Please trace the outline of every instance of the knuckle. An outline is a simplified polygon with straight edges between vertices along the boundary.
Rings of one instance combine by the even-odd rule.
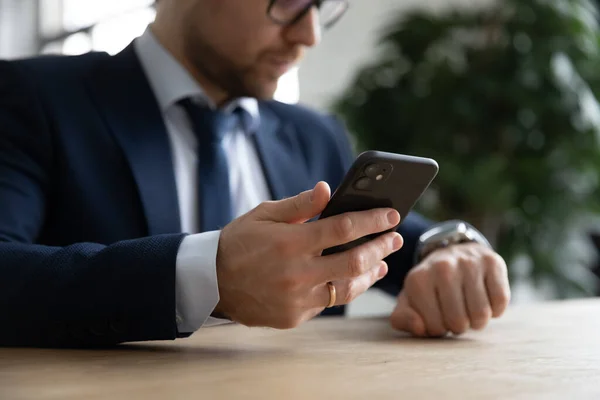
[[[482,261],[485,265],[490,266],[495,266],[499,264],[498,261],[498,255],[497,257],[495,253],[487,252],[481,256]]]
[[[389,224],[387,214],[379,211],[376,211],[376,213],[375,217],[371,219],[374,223],[374,229],[377,231],[382,231],[388,228]]]
[[[492,310],[488,307],[484,307],[473,311],[473,312],[471,316],[472,322],[475,326],[480,326],[485,325],[492,315]]]
[[[343,215],[338,219],[334,225],[334,231],[337,238],[341,241],[351,241],[354,235],[355,227],[353,219],[348,215]]]
[[[445,261],[440,261],[435,265],[435,269],[438,276],[442,282],[452,282],[455,274],[455,269],[451,262]]]
[[[469,276],[477,276],[479,275],[481,270],[480,265],[470,258],[465,258],[463,261],[462,259],[460,263],[461,269],[462,271]]]
[[[275,206],[275,202],[273,201],[265,201],[261,203],[254,209],[257,211],[270,215],[272,212]]]
[[[302,211],[303,207],[303,196],[297,195],[299,196],[295,196],[292,202],[293,211],[298,212]]]
[[[503,262],[497,262],[493,264],[485,264],[488,266],[488,270],[495,272],[496,276],[500,277],[505,276],[508,274],[507,265]]]
[[[349,281],[346,286],[345,288],[345,292],[343,296],[342,300],[344,304],[348,304],[354,300],[357,294],[356,293],[356,283],[353,281]]]
[[[452,270],[453,266],[453,263],[450,261],[446,259],[439,259],[441,260],[437,260],[434,267],[438,270]]]
[[[385,258],[385,257],[393,252],[393,247],[394,237],[392,236],[385,236],[380,238],[382,239],[379,241],[377,249],[378,253],[378,258],[381,259]]]
[[[496,306],[497,308],[501,308],[503,309],[507,307],[510,302],[511,298],[511,295],[509,290],[502,290],[495,293],[494,293],[492,297],[493,297],[492,301]]]
[[[460,265],[467,265],[471,263],[472,263],[472,259],[470,255],[465,254],[461,254],[457,256],[457,264]]]
[[[272,206],[273,202],[274,201],[263,201],[254,209],[259,210],[263,209],[261,210],[267,209]]]
[[[257,208],[260,208],[268,212],[274,210],[276,206],[277,202],[270,200],[266,201],[263,201],[263,202],[259,204]]]
[[[348,267],[348,275],[351,277],[358,277],[363,274],[367,266],[367,259],[365,255],[362,251],[352,251],[349,256]]]
[[[418,290],[424,287],[427,282],[427,275],[425,269],[414,269],[408,274],[405,280],[405,284],[406,288],[410,290],[412,288]]]
[[[413,314],[411,314],[408,318],[408,322],[407,320],[408,325],[413,332],[414,333],[418,334],[422,334],[422,332],[418,332],[419,329],[420,319],[417,315]]]
[[[372,240],[368,245],[368,250],[364,249],[371,255],[373,260],[382,261],[390,251],[391,247],[388,240],[384,237],[380,237],[375,240]]]
[[[474,330],[480,330],[484,329],[487,325],[488,321],[486,320],[480,320],[472,322],[471,327]]]
[[[428,330],[429,335],[433,337],[441,337],[445,336],[448,332],[443,326],[434,326],[432,327],[428,327],[427,332]]]
[[[458,318],[451,320],[449,323],[449,327],[454,334],[460,334],[464,333],[468,329],[468,325],[469,325],[467,320],[463,318]]]
[[[280,282],[280,287],[284,292],[289,293],[293,293],[297,292],[300,286],[300,282],[299,281],[295,275],[290,273],[285,273],[282,278]],[[285,297],[288,299],[294,299],[291,297]]]

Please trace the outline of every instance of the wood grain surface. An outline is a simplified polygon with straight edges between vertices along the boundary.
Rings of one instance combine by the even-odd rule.
[[[392,331],[385,319],[318,319],[294,330],[251,329],[235,325],[207,328],[185,340],[124,345],[113,349],[89,350],[0,349],[0,400],[39,399],[73,400],[90,399],[462,399],[600,399],[600,300],[581,300],[512,307],[502,319],[494,321],[483,332],[471,332],[458,338],[431,340],[414,339]]]

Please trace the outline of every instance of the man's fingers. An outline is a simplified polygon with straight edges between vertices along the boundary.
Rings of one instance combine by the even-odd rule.
[[[423,337],[427,335],[425,323],[417,311],[410,306],[405,295],[401,294],[398,298],[398,302],[395,309],[392,314],[390,321],[391,324],[394,329],[410,333],[415,336]]]
[[[439,309],[437,295],[435,288],[435,284],[426,270],[420,270],[408,275],[405,286],[409,291],[407,292],[409,304],[415,309],[425,322],[427,334],[434,337],[440,337],[446,335],[448,329],[445,327],[441,310]]]
[[[386,275],[388,271],[388,267],[385,262],[379,261],[365,273],[355,278],[351,279],[341,280],[332,282],[335,287],[335,292],[336,300],[334,304],[336,306],[348,304],[365,292]],[[314,297],[316,301],[316,306],[322,308],[328,305],[330,300],[330,292],[327,284],[321,284],[316,287],[317,293]]]
[[[457,335],[465,332],[470,326],[463,295],[461,281],[452,274],[452,268],[447,271],[440,271],[437,277],[437,291],[440,308],[442,312],[442,316],[445,327]]]
[[[471,328],[477,330],[483,329],[487,324],[489,320],[492,316],[492,312],[483,277],[483,272],[480,266],[474,264],[470,267],[464,266],[463,271],[465,272],[464,277],[464,295],[466,300],[467,312],[469,316]]]
[[[328,184],[324,182],[320,182],[311,190],[303,192],[293,197],[278,201],[268,202],[263,203],[256,209],[259,213],[258,218],[275,222],[296,223],[302,223],[314,217],[323,211],[330,197],[330,188]]]
[[[314,238],[315,250],[319,252],[325,249],[336,246],[346,244],[369,235],[379,233],[396,227],[400,222],[400,216],[396,210],[392,209],[374,209],[365,211],[346,213],[322,219],[313,223],[304,226],[309,230],[308,235]]]
[[[315,283],[323,283],[331,281],[343,280],[356,278],[363,275],[371,270],[374,265],[378,265],[385,258],[402,247],[403,243],[402,237],[397,232],[391,232],[373,239],[361,245],[347,251],[330,255],[319,257],[314,264],[313,272]]]
[[[492,316],[496,318],[500,317],[506,309],[510,301],[511,294],[505,261],[498,256],[489,256],[495,258],[496,262],[489,260],[491,264],[487,269],[485,280],[485,284],[488,296],[492,309]]]

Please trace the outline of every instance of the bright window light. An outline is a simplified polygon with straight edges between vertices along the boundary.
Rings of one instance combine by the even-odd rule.
[[[106,21],[97,24],[92,31],[92,35],[93,49],[97,51],[104,51],[110,54],[116,54],[126,47],[133,39],[141,35],[149,24],[155,19],[155,10],[151,8],[144,8],[136,11],[126,13]]]
[[[278,83],[278,87],[274,96],[275,100],[290,104],[298,103],[300,95],[298,68],[294,68],[281,77]]]
[[[62,0],[63,18],[63,28],[69,31],[91,26],[101,21],[111,19],[111,17],[118,16],[133,10],[151,6],[155,0]]]
[[[69,55],[77,55],[89,52],[92,50],[92,41],[90,37],[87,33],[82,32],[71,35],[64,40],[62,48],[62,53]]]

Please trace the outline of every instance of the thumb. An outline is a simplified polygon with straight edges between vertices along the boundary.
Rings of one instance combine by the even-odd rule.
[[[394,310],[390,319],[391,324],[394,329],[407,332],[417,336],[426,336],[427,334],[425,323],[423,319],[414,308],[411,307],[405,294],[402,291],[398,297],[398,302]]]
[[[294,223],[303,223],[321,213],[329,201],[331,192],[329,185],[325,182],[319,182],[312,190],[306,191],[292,197],[282,200],[269,203],[269,207],[265,209],[266,213],[261,218],[277,222]]]

